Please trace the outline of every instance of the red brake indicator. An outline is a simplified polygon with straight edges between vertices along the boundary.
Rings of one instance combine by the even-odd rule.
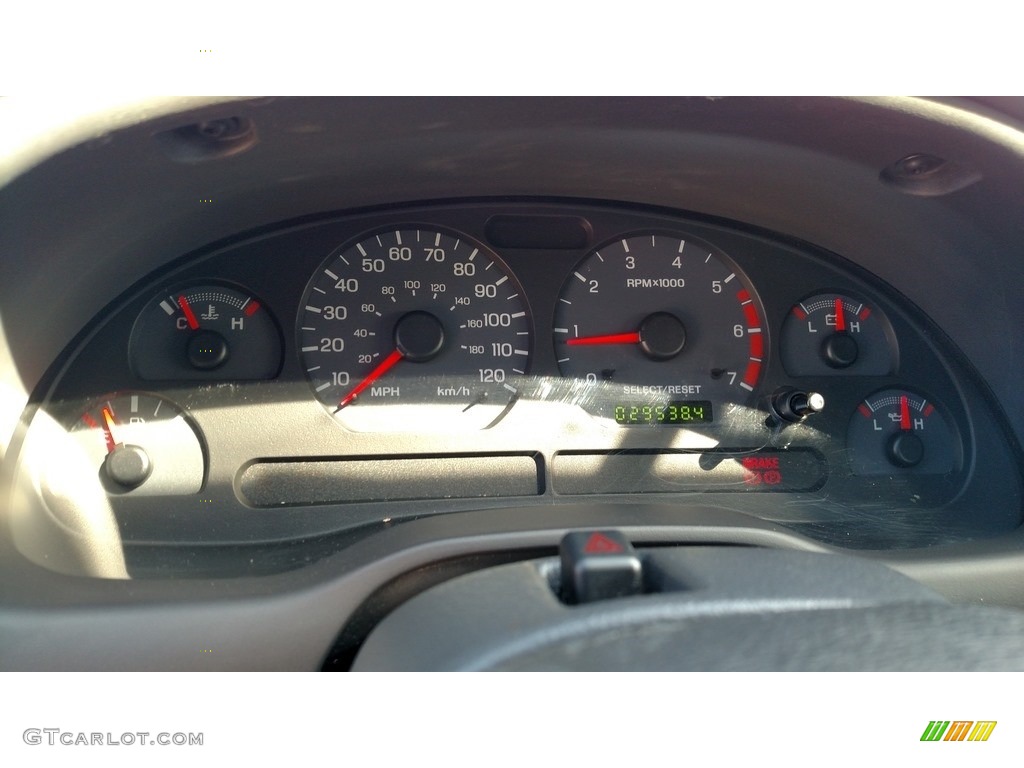
[[[182,310],[190,328],[190,329],[195,330],[199,328],[199,323],[185,296],[182,295],[178,297],[177,302]]]
[[[381,377],[403,358],[403,354],[399,349],[395,349],[350,392],[341,400],[337,410],[341,410],[351,403],[355,398],[375,381]]]
[[[639,331],[631,333],[613,334],[570,338],[565,343],[570,346],[585,345],[637,344],[640,344],[640,333]]]
[[[912,427],[909,406],[909,400],[907,395],[900,395],[900,428],[904,431],[909,431]]]
[[[846,332],[846,325],[842,298],[837,296],[835,302],[836,328],[837,332]]]

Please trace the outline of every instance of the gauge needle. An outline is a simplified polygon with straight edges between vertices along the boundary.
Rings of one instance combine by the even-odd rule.
[[[843,301],[841,297],[835,297],[835,304],[836,326],[836,332],[846,332],[846,325],[844,312]]]
[[[195,330],[199,328],[199,323],[187,299],[184,295],[178,297],[177,302],[182,310],[190,328],[190,329]]]
[[[381,377],[403,358],[403,354],[399,349],[395,349],[349,393],[341,400],[335,412],[339,411],[348,405],[363,391],[375,381]]]
[[[117,445],[117,441],[114,436],[115,421],[112,411],[109,407],[104,407],[101,412],[103,419],[103,423],[102,427],[108,451],[108,453],[113,451]]]
[[[566,344],[571,346],[580,345],[601,345],[624,344],[636,344],[640,343],[640,331],[629,333],[578,337],[567,339]]]
[[[908,396],[902,395],[900,398],[900,428],[904,431],[909,431],[912,427],[909,408]]]

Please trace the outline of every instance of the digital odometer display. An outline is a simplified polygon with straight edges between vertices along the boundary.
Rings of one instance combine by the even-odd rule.
[[[713,422],[712,401],[673,401],[668,403],[655,405],[628,405],[618,404],[614,406],[615,421],[621,425],[683,425]]]

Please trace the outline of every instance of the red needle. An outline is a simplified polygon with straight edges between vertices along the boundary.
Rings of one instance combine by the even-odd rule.
[[[908,397],[904,395],[900,397],[900,426],[901,430],[906,431],[910,430],[912,425],[910,415]]]
[[[199,328],[199,323],[185,295],[179,296],[177,301],[183,312],[188,322],[190,329],[195,330]]]
[[[109,407],[104,407],[101,412],[103,419],[103,423],[102,427],[104,434],[108,452],[111,452],[116,448],[117,442],[113,435],[114,427],[116,423],[113,414]]]
[[[622,344],[635,344],[640,343],[640,332],[629,333],[591,336],[570,338],[565,343],[570,346],[581,345],[599,345]]]
[[[836,326],[837,332],[846,332],[846,326],[843,305],[843,301],[841,297],[836,297],[835,302]]]
[[[349,393],[341,400],[337,410],[340,410],[348,405],[363,391],[375,381],[382,376],[403,358],[403,354],[399,349],[395,349],[369,374]]]

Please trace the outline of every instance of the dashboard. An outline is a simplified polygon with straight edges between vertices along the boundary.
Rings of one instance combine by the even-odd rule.
[[[954,599],[1020,604],[1014,588],[1022,508],[1018,339],[1005,331],[1020,296],[1009,266],[1021,248],[1006,179],[1012,140],[995,137],[988,106],[916,101],[801,99],[671,100],[405,100],[283,99],[215,102],[132,123],[55,156],[4,187],[5,247],[19,258],[5,281],[4,328],[24,397],[4,458],[6,564],[33,576],[25,592],[7,595],[15,634],[29,631],[18,610],[49,605],[56,613],[96,602],[95,623],[116,607],[137,606],[136,623],[170,605],[160,624],[218,609],[241,612],[224,639],[242,649],[262,606],[300,615],[316,590],[333,592],[336,603],[299,648],[239,652],[239,666],[347,668],[372,627],[409,598],[463,575],[551,555],[566,530],[624,530],[637,546],[715,545],[815,552],[887,565]],[[174,648],[173,634],[163,641],[171,669],[206,664]],[[42,657],[13,642],[8,666],[45,666]],[[111,665],[109,654],[88,649],[72,666]]]

